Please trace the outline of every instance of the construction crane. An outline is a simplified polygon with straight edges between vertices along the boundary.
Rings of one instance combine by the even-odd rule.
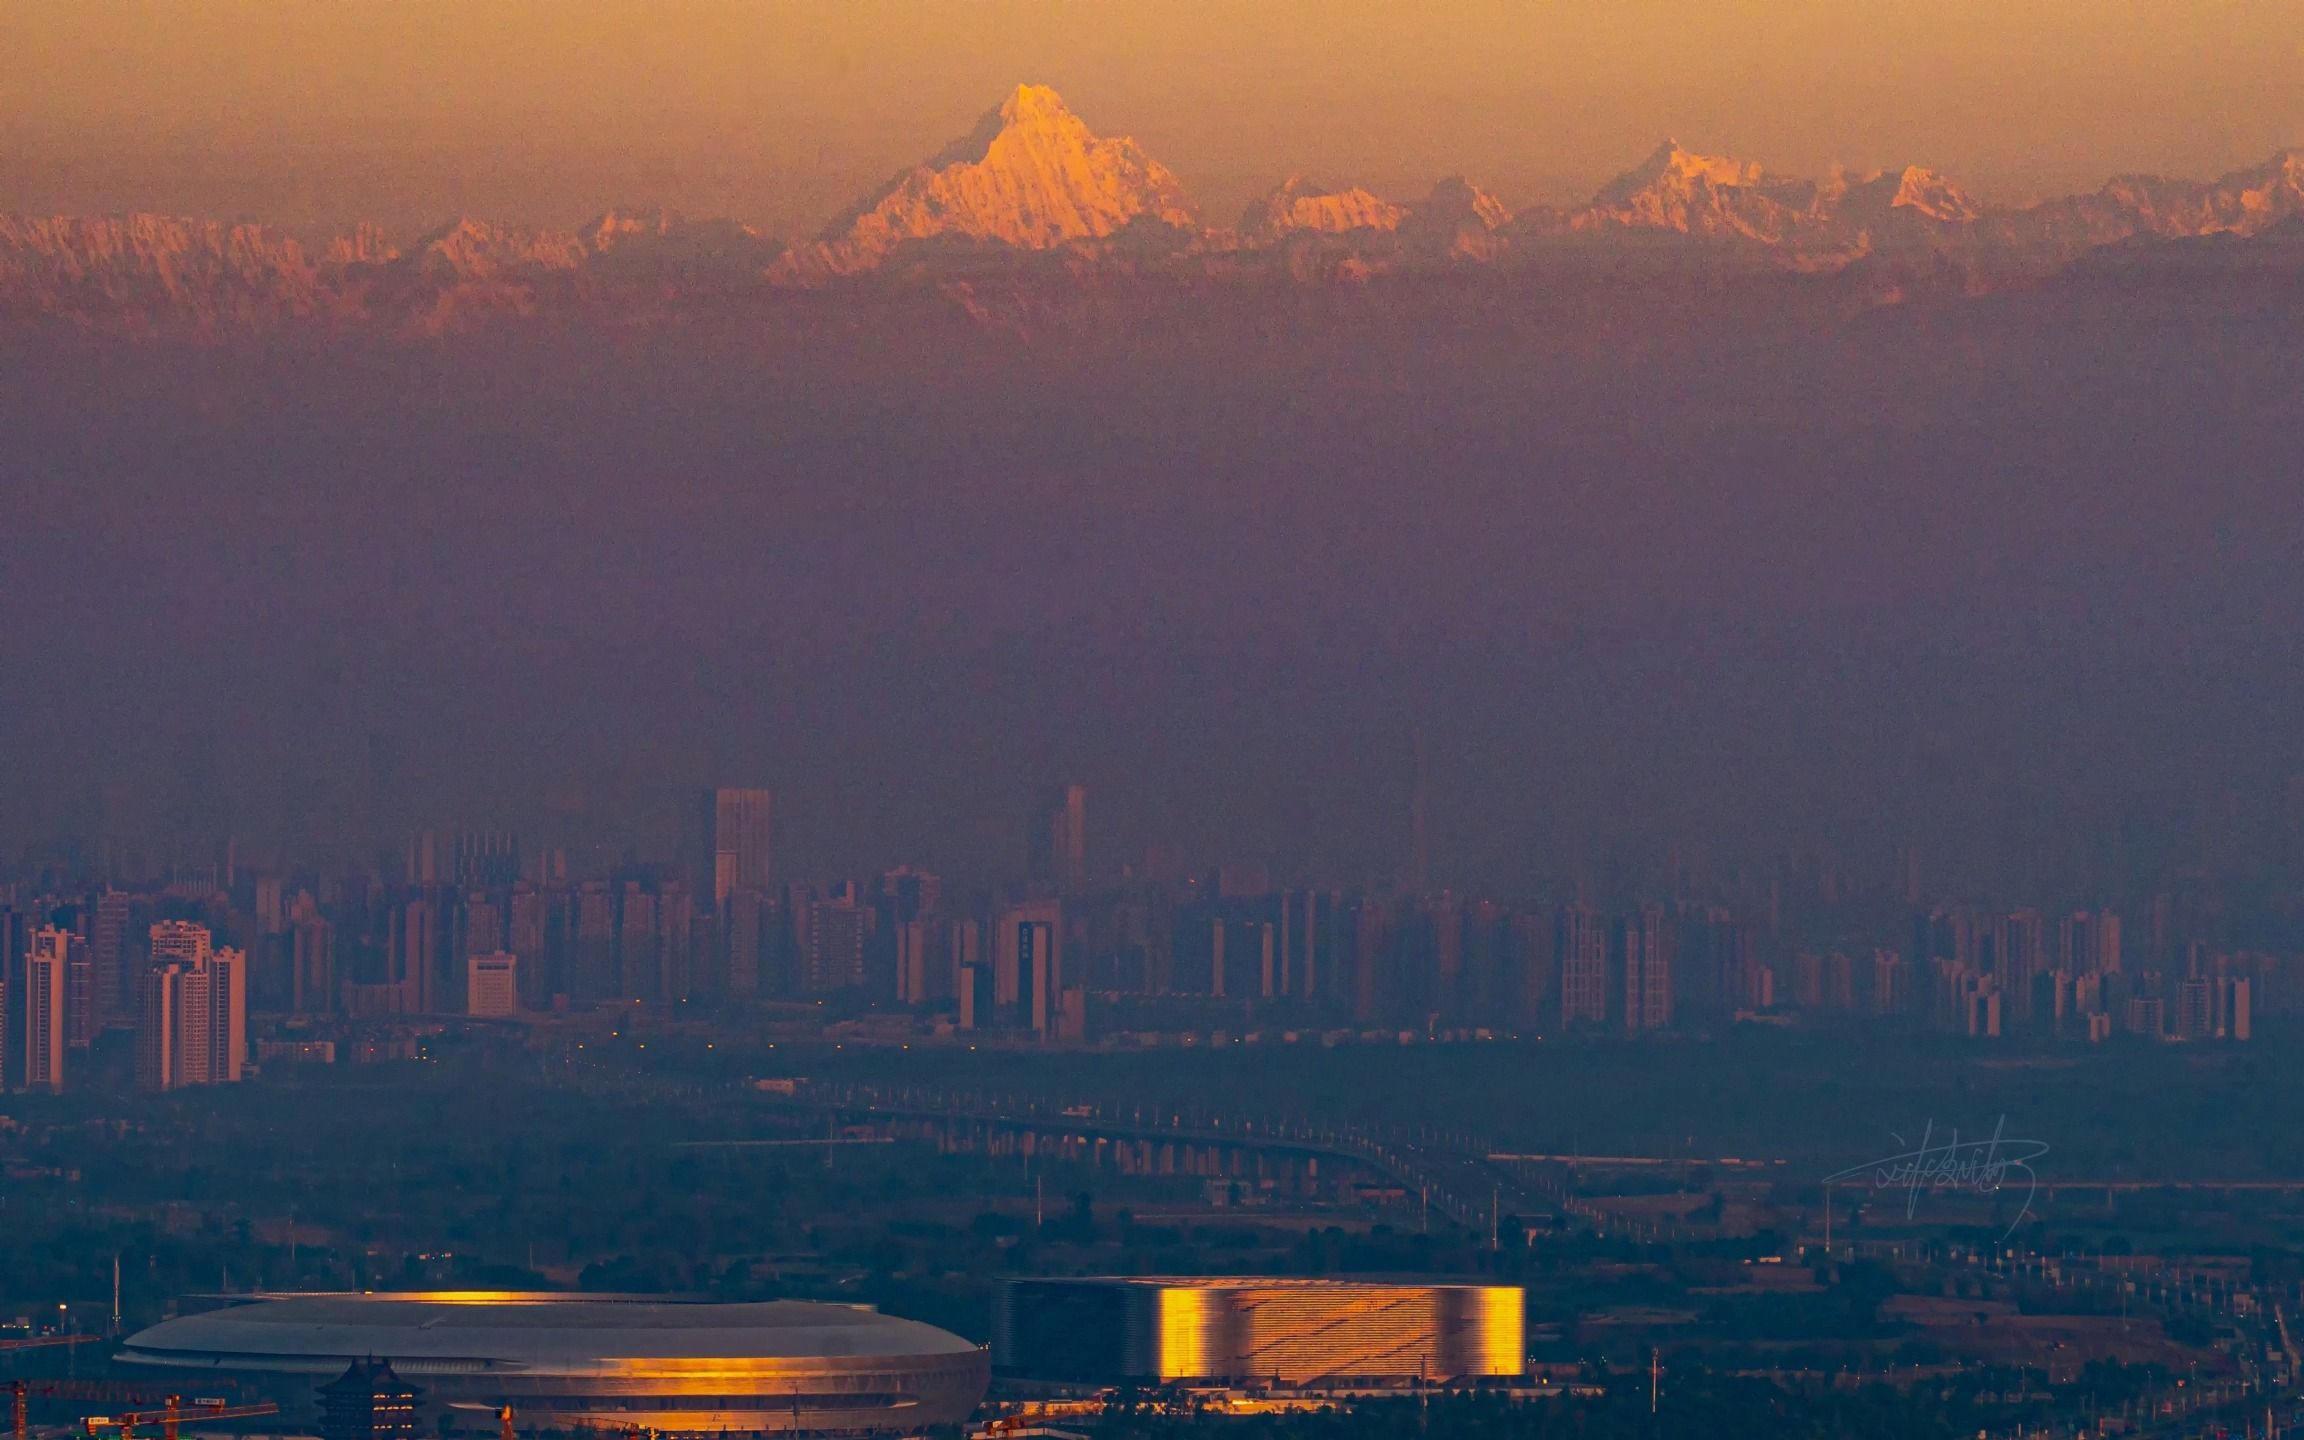
[[[0,1341],[0,1352],[5,1352],[57,1346],[72,1346],[96,1340],[97,1336],[73,1333],[41,1336],[12,1340]],[[27,1428],[25,1381],[18,1380],[10,1383],[13,1428],[12,1433],[16,1440],[24,1440]]]
[[[135,1427],[157,1423],[161,1425],[163,1440],[179,1440],[179,1426],[183,1420],[205,1421],[263,1416],[278,1413],[278,1405],[272,1402],[255,1402],[233,1405],[196,1402],[187,1408],[179,1397],[169,1396],[163,1409],[134,1411],[111,1417],[88,1417],[83,1423],[86,1433],[94,1440],[107,1425],[115,1429],[119,1440],[132,1440]]]
[[[6,1388],[11,1395],[12,1440],[28,1440],[28,1399],[33,1398],[136,1405],[162,1404],[168,1397],[164,1390],[109,1381],[16,1379],[8,1382]],[[236,1381],[219,1381],[223,1387],[236,1387]]]

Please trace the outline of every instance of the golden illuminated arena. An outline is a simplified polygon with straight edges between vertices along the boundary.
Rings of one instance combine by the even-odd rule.
[[[995,1321],[994,1355],[1001,1371],[1040,1379],[1089,1382],[1264,1383],[1304,1387],[1496,1380],[1525,1372],[1524,1293],[1518,1287],[1268,1278],[1131,1277],[1010,1280],[1003,1285]]]
[[[313,1389],[359,1359],[381,1359],[422,1391],[421,1406],[452,1430],[496,1432],[498,1409],[510,1406],[518,1430],[635,1429],[675,1435],[752,1434],[903,1435],[966,1421],[990,1380],[985,1350],[937,1328],[854,1307],[800,1302],[722,1304],[581,1295],[450,1292],[256,1297],[162,1322],[129,1338],[119,1358],[127,1362],[233,1376],[279,1400],[288,1415],[311,1408]]]

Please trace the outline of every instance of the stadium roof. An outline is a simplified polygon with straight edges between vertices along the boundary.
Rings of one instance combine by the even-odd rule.
[[[790,1301],[738,1304],[692,1303],[488,1292],[433,1292],[419,1295],[353,1294],[268,1298],[163,1321],[128,1338],[119,1358],[129,1362],[206,1368],[307,1369],[368,1356],[385,1357],[404,1368],[581,1374],[622,1368],[617,1362],[756,1361],[937,1356],[974,1351],[972,1343],[935,1327],[848,1306]]]

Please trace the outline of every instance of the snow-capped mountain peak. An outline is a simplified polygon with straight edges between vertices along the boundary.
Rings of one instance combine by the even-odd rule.
[[[906,170],[833,222],[803,262],[836,274],[867,268],[908,243],[941,241],[1041,250],[1075,241],[1105,238],[1142,223],[1189,229],[1197,223],[1179,181],[1129,139],[1098,137],[1047,86],[1021,85],[981,119],[971,131],[924,163]]]
[[[1630,228],[1669,231],[1692,236],[1748,239],[1773,244],[1788,240],[1810,219],[1818,194],[1813,182],[1775,177],[1755,163],[1691,152],[1668,139],[1640,165],[1606,185],[1572,222],[1579,229]]]
[[[1894,207],[1909,209],[1938,220],[1966,222],[1978,218],[1982,209],[1951,181],[1935,171],[1920,166],[1908,166],[1898,173],[1896,188],[1890,204]]]
[[[1823,188],[1819,203],[1827,211],[1844,212],[1859,223],[1872,223],[1888,217],[1908,217],[1953,224],[1966,224],[1981,218],[1984,209],[1950,179],[1924,166],[1908,166],[1857,177],[1837,176]]]
[[[1629,205],[1661,188],[1684,192],[1700,187],[1750,187],[1760,185],[1768,176],[1758,164],[1725,157],[1698,154],[1684,149],[1676,140],[1666,139],[1640,165],[1618,177],[1596,195],[1594,206]]]
[[[1061,283],[1094,275],[1193,285],[1276,276],[1302,285],[1490,268],[1501,285],[1527,275],[1581,276],[1623,254],[1642,266],[1689,266],[1720,275],[1762,272],[1828,277],[1867,297],[1904,295],[1907,283],[1973,294],[2036,280],[2112,247],[2143,258],[2186,244],[2187,266],[2288,264],[2304,214],[2304,149],[2288,149],[2209,181],[2123,174],[2094,190],[2019,208],[1981,204],[1940,173],[1917,165],[1808,181],[1667,141],[1578,207],[1535,206],[1516,217],[1494,196],[1458,176],[1407,202],[1294,177],[1249,206],[1238,231],[1201,231],[1177,178],[1126,138],[1098,136],[1050,87],[1026,84],[1007,92],[959,138],[856,203],[813,244],[793,253],[734,219],[691,220],[664,209],[612,209],[571,230],[524,228],[462,216],[402,244],[367,223],[305,245],[273,228],[145,214],[82,217],[0,216],[0,315],[131,332],[361,324],[396,333],[431,333],[551,313],[654,320],[713,312],[727,301],[876,269],[959,293],[983,279]],[[1050,251],[1054,263],[1012,263]]]
[[[1405,207],[1384,200],[1359,185],[1335,190],[1302,176],[1292,176],[1265,196],[1252,203],[1241,218],[1242,234],[1265,240],[1303,231],[1337,234],[1357,230],[1391,231],[1398,228],[1406,213]]]

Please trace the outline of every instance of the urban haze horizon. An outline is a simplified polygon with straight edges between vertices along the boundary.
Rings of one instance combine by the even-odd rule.
[[[1518,866],[1475,864],[1450,826],[1477,776],[1438,767],[1412,731],[1396,768],[1368,789],[1397,804],[1356,850],[1317,847],[1272,824],[1193,842],[1150,828],[1143,792],[1119,796],[1077,778],[1018,781],[951,834],[861,835],[850,826],[831,844],[814,827],[856,812],[876,787],[799,789],[760,784],[643,784],[626,772],[560,782],[524,810],[420,809],[406,798],[403,752],[384,735],[370,736],[369,761],[333,813],[234,821],[231,802],[203,790],[216,768],[183,751],[177,784],[156,795],[121,783],[86,790],[79,815],[45,834],[12,824],[7,862],[19,871],[96,884],[150,884],[185,878],[225,884],[232,871],[309,881],[367,875],[385,883],[451,883],[449,854],[471,840],[509,846],[528,880],[661,873],[708,892],[711,821],[696,822],[699,798],[757,796],[758,866],[742,888],[768,889],[766,855],[775,855],[773,885],[843,883],[916,868],[935,871],[962,893],[996,897],[1046,875],[1048,795],[1074,796],[1068,891],[1182,883],[1419,896],[1451,894],[1504,901],[1633,904],[1655,899],[1764,895],[1795,873],[1825,874],[1851,894],[1914,905],[1953,900],[2055,909],[2132,903],[2198,881],[2254,887],[2304,880],[2292,855],[2304,838],[2304,775],[2253,796],[2232,788],[2158,797],[2083,824],[2051,797],[2010,789],[2000,810],[1973,823],[1968,844],[1934,848],[1918,830],[1879,824],[1852,833],[1813,828],[1728,840],[1692,827],[1546,829],[1558,848],[1531,839]]]

